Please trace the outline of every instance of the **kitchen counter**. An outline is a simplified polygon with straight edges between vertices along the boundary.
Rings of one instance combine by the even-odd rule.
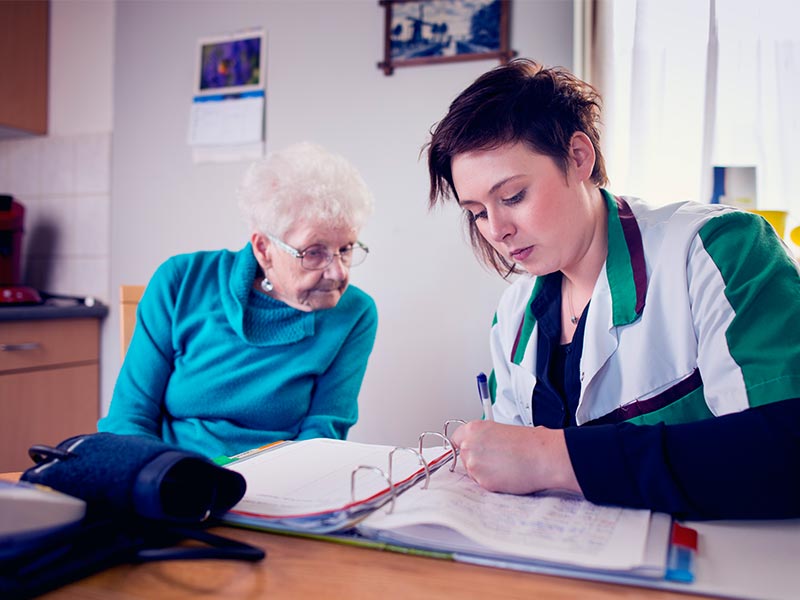
[[[0,305],[0,471],[19,471],[31,466],[27,451],[32,444],[55,445],[67,438],[78,434],[94,432],[99,415],[99,362],[100,322],[108,314],[108,307],[98,303],[90,307],[77,302],[60,299],[58,303],[24,306]]]
[[[0,305],[0,322],[7,321],[88,318],[96,318],[101,319],[108,315],[108,307],[96,301],[93,306],[87,306],[83,304],[71,303],[67,304],[63,301],[58,301],[58,304],[51,304],[16,306]]]

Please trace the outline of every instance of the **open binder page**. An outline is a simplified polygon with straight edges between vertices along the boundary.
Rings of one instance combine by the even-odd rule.
[[[298,531],[329,532],[349,527],[364,514],[391,500],[394,495],[425,477],[425,469],[418,454],[412,451],[393,451],[395,447],[328,439],[314,439],[280,444],[225,466],[242,474],[247,482],[246,495],[223,519],[230,522]],[[423,449],[422,454],[431,472],[449,460],[452,455],[451,449],[441,446]],[[387,477],[391,469],[392,490]],[[389,455],[393,456],[390,470]]]
[[[358,525],[359,532],[366,537],[391,543],[517,562],[540,562],[599,570],[631,572],[640,571],[642,576],[663,577],[669,537],[669,517],[652,530],[662,540],[648,540],[651,530],[651,511],[594,505],[577,495],[555,492],[524,496],[488,492],[477,485],[458,467],[454,473],[443,469],[432,478],[428,489],[415,488],[402,495],[391,513],[384,509],[375,512]]]

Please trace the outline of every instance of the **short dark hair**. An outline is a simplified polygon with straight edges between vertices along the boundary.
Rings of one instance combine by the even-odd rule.
[[[452,177],[451,165],[454,156],[468,152],[493,149],[503,145],[523,142],[535,152],[551,157],[566,175],[572,137],[577,131],[586,134],[594,147],[596,161],[590,179],[598,186],[606,186],[607,179],[599,134],[601,99],[597,90],[565,69],[557,67],[547,68],[529,59],[515,59],[480,76],[452,102],[445,117],[432,127],[430,141],[427,145],[430,182],[429,207],[451,198],[458,200]],[[471,244],[480,258],[505,277],[516,271],[514,264],[509,262],[481,236],[473,220],[468,220]]]

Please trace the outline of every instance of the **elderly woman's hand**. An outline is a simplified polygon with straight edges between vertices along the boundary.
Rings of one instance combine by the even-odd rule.
[[[472,479],[489,491],[523,494],[554,488],[581,491],[571,464],[565,441],[563,430],[498,424],[490,421],[472,421],[456,429],[451,437],[453,444],[459,449],[459,459]]]

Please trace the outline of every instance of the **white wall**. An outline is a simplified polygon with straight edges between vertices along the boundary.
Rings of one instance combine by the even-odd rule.
[[[442,117],[456,94],[497,61],[482,61],[398,69],[388,78],[376,66],[382,55],[384,10],[374,1],[185,2],[164,0],[159,2],[117,2],[116,26],[111,233],[111,289],[122,283],[146,282],[157,265],[172,253],[244,245],[248,236],[236,212],[233,191],[246,164],[193,164],[186,139],[197,38],[261,25],[267,30],[267,146],[270,151],[300,140],[314,140],[348,157],[361,171],[377,198],[376,212],[360,237],[372,248],[368,261],[353,271],[351,280],[374,296],[379,310],[379,331],[360,399],[361,417],[350,439],[399,444],[413,443],[421,429],[439,429],[446,418],[473,418],[480,415],[474,375],[490,368],[487,339],[496,300],[506,284],[477,264],[464,238],[458,213],[454,208],[428,213],[426,164],[418,156],[432,124]],[[572,51],[572,2],[568,0],[517,1],[513,8],[513,49],[546,63],[570,66]],[[113,373],[119,362],[116,344],[110,344],[104,353],[105,368]],[[103,396],[109,399],[109,379]]]

